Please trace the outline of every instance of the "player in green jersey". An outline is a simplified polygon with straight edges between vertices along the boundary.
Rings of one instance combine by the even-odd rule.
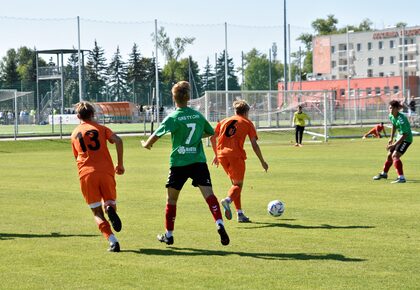
[[[405,183],[406,181],[403,172],[403,166],[402,162],[400,158],[406,151],[412,142],[413,140],[410,124],[406,116],[399,111],[403,108],[401,103],[396,100],[394,100],[389,103],[389,110],[390,114],[389,116],[392,126],[391,135],[388,144],[386,148],[388,151],[387,159],[384,164],[383,171],[377,175],[373,177],[374,180],[387,179],[389,169],[393,163],[399,177],[391,183]]]
[[[168,179],[166,184],[167,192],[167,198],[165,220],[166,233],[157,236],[159,241],[170,245],[174,243],[173,233],[176,214],[176,206],[180,191],[188,178],[192,178],[192,185],[199,188],[208,205],[216,223],[217,230],[220,236],[222,245],[229,245],[229,238],[224,227],[222,216],[219,203],[213,191],[209,172],[202,142],[202,138],[212,136],[214,132],[213,128],[200,112],[194,110],[187,105],[190,98],[190,84],[184,80],[174,85],[172,89],[173,99],[178,109],[167,116],[157,130],[151,135],[147,141],[142,141],[142,146],[147,149],[151,149],[152,146],[160,137],[169,132],[171,133],[172,149],[170,157],[170,170]]]

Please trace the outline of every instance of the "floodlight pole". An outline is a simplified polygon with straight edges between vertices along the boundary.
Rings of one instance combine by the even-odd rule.
[[[283,23],[284,29],[284,90],[285,92],[288,90],[288,86],[287,67],[287,30],[286,11],[286,0],[284,0],[284,25]]]
[[[82,60],[81,56],[81,52],[80,43],[81,45],[80,36],[80,18],[81,17],[77,16],[78,38],[78,68],[79,86],[79,101],[83,101],[82,90],[82,69],[81,60]]]
[[[226,117],[230,116],[229,115],[229,106],[228,101],[229,103],[228,90],[228,66],[227,45],[227,22],[225,22],[225,88],[226,94],[225,98],[226,104]]]
[[[155,19],[155,80],[156,78],[155,83],[156,88],[155,90],[156,98],[156,102],[157,122],[157,127],[159,127],[159,86],[158,67],[158,42],[157,37],[158,37],[157,33],[158,29],[157,19]]]

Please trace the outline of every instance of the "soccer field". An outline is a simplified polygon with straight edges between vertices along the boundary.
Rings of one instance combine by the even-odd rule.
[[[80,192],[76,167],[69,140],[55,140],[0,142],[1,168],[0,200],[1,208],[0,243],[1,249],[0,277],[1,289],[420,289],[420,140],[417,136],[402,160],[407,180],[406,184],[389,184],[397,175],[392,167],[389,180],[372,181],[372,177],[381,170],[386,154],[386,139],[333,140],[328,143],[307,143],[301,148],[285,145],[284,136],[274,133],[260,133],[260,147],[270,167],[266,174],[248,143],[246,147],[248,156],[242,204],[252,223],[239,224],[234,220],[225,222],[231,241],[230,246],[222,246],[207,205],[198,190],[187,183],[180,195],[175,226],[175,244],[169,247],[156,241],[156,234],[164,231],[165,184],[168,172],[169,138],[164,136],[150,151],[140,148],[138,141],[144,137],[124,137],[126,174],[117,177],[118,205],[119,214],[123,222],[123,230],[116,235],[120,241],[122,253],[107,253],[107,243],[98,230],[91,212],[85,203]],[[214,190],[219,200],[226,195],[229,182],[222,169],[210,166],[213,155],[209,146],[207,154]],[[286,205],[286,212],[279,218],[271,217],[266,210],[267,202],[280,198]],[[115,148],[110,144],[110,151],[114,157]]]

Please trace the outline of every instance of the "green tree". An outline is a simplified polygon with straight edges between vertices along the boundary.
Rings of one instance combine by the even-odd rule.
[[[147,104],[150,97],[150,92],[151,88],[155,83],[155,72],[154,61],[152,58],[148,58],[142,57],[139,51],[138,47],[136,43],[134,43],[131,53],[130,52],[127,68],[127,80],[129,92],[131,96],[135,96],[134,100],[140,104]]]
[[[113,56],[108,69],[108,75],[109,75],[108,79],[109,91],[113,101],[124,101],[128,100],[127,85],[126,86],[127,74],[126,65],[122,59],[119,48],[117,45],[117,50]]]
[[[217,59],[217,64],[216,73],[218,85],[218,90],[225,90],[226,86],[225,85],[225,51],[223,51],[219,56]],[[228,56],[227,58],[228,72],[227,70],[228,76],[228,89],[231,90],[240,90],[240,86],[239,85],[237,76],[235,74],[233,59]]]
[[[213,72],[212,66],[210,64],[209,57],[207,57],[206,64],[204,68],[204,72],[203,73],[200,77],[201,77],[202,86],[202,90],[205,91],[215,90],[215,75]]]
[[[188,38],[190,37],[176,37],[172,44],[170,38],[165,31],[164,27],[160,27],[157,33],[157,44],[162,53],[165,57],[167,62],[171,60],[178,60],[181,55],[185,52],[185,49],[188,44],[193,44],[195,37]],[[155,35],[153,32],[152,35],[153,40],[155,39]]]
[[[104,49],[98,46],[96,39],[94,42],[94,48],[90,51],[89,51],[87,64],[86,65],[86,76],[87,84],[86,82],[87,98],[88,100],[105,101],[106,80],[107,68],[105,54]]]
[[[65,81],[64,90],[65,100],[64,102],[66,107],[71,107],[79,101],[79,95],[78,72],[78,53],[72,53],[68,59],[67,64],[65,68]]]
[[[15,49],[9,49],[7,52],[5,57],[3,57],[0,67],[2,78],[2,82],[3,88],[8,89],[15,89],[20,90],[20,77],[18,71],[18,57],[17,53]]]
[[[337,32],[337,27],[336,25],[338,22],[334,15],[327,15],[326,19],[319,18],[312,22],[312,27],[315,31],[317,36],[318,35],[327,35],[332,34]]]

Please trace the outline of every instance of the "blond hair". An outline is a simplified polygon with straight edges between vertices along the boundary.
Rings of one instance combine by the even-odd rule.
[[[250,110],[250,106],[248,105],[246,101],[242,100],[237,100],[233,102],[233,106],[237,115],[244,115]]]
[[[177,104],[182,105],[186,105],[188,101],[190,98],[190,86],[189,82],[185,81],[180,81],[173,86],[171,91],[174,99]]]
[[[75,105],[75,110],[79,119],[84,120],[89,120],[94,117],[95,110],[94,106],[89,102],[85,101],[81,101]]]

